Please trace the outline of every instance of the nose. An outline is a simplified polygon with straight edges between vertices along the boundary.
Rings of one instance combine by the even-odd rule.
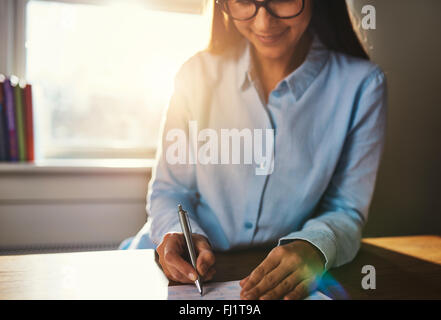
[[[263,7],[260,7],[256,15],[253,20],[255,29],[258,31],[263,31],[268,30],[270,26],[274,24],[275,18],[269,14],[267,10]]]

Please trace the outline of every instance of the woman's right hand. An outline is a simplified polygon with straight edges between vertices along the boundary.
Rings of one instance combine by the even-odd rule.
[[[159,256],[159,261],[166,276],[172,281],[184,283],[193,283],[197,278],[197,274],[191,263],[187,262],[183,257],[188,256],[186,242],[183,233],[171,233],[165,235],[162,241],[156,250]],[[204,236],[197,234],[192,234],[193,240],[197,257],[197,264],[196,262],[197,271],[204,281],[212,279],[215,273],[215,258],[208,240]]]

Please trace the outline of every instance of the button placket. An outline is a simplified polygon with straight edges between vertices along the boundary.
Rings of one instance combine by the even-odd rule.
[[[251,243],[256,233],[257,223],[261,210],[262,202],[269,176],[270,175],[253,175],[252,181],[248,187],[251,189],[249,193],[251,197],[248,201],[242,225],[240,228],[241,231],[238,237],[241,243]],[[272,116],[269,109],[260,98],[256,87],[252,86],[248,92],[250,101],[258,102],[262,111],[262,118],[265,129],[271,129],[275,130],[272,120]],[[265,165],[260,163],[255,166],[263,166]],[[275,149],[275,142],[273,147]]]

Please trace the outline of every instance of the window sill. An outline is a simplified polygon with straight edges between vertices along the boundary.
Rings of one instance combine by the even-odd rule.
[[[155,159],[48,159],[46,160],[38,160],[32,163],[16,162],[15,163],[7,162],[0,163],[0,174],[25,174],[58,173],[143,173],[150,172],[154,165]]]

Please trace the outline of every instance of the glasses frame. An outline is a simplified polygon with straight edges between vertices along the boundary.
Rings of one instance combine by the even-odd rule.
[[[285,17],[281,17],[274,13],[269,6],[270,1],[271,2],[275,0],[262,0],[264,1],[248,0],[252,2],[253,2],[255,7],[255,11],[253,15],[250,17],[245,19],[241,19],[235,18],[233,17],[228,6],[228,0],[216,0],[216,4],[220,5],[222,10],[229,16],[233,19],[235,20],[242,21],[250,20],[254,18],[257,14],[260,8],[262,7],[266,9],[269,14],[275,18],[280,19],[290,19],[294,18],[298,16],[304,11],[305,5],[305,0],[301,0],[302,2],[302,6],[300,10],[297,14],[291,16]]]

